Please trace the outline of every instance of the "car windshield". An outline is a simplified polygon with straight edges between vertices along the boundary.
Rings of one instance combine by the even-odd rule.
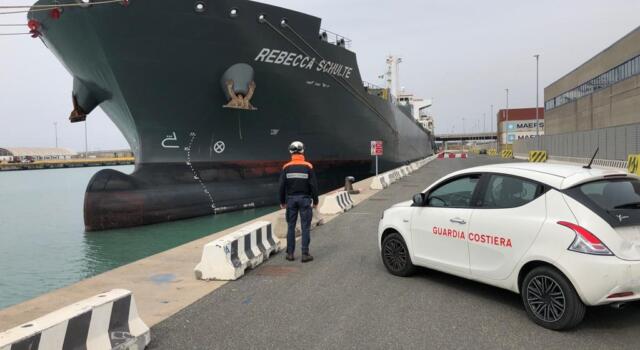
[[[633,179],[612,179],[593,182],[582,185],[579,188],[580,192],[588,198],[595,204],[602,209],[609,212],[619,210],[636,210],[640,209],[640,181]]]

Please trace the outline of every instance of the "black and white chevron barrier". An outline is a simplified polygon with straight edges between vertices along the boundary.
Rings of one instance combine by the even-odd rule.
[[[371,189],[379,190],[384,189],[388,187],[393,183],[419,169],[434,159],[437,156],[432,156],[427,158],[414,162],[406,166],[403,166],[379,175],[374,177],[370,185]]]
[[[340,193],[337,197],[338,205],[345,211],[349,210],[350,209],[354,206],[354,204],[350,195],[348,192],[344,191],[345,192],[340,192]]]
[[[237,231],[227,235],[209,243],[204,246],[201,261],[195,268],[195,274],[197,279],[208,280],[235,280],[244,275],[246,269],[250,268],[254,268],[266,260],[273,254],[281,250],[278,238],[274,236],[271,222],[261,221],[244,227]]]
[[[90,350],[121,349],[143,349],[150,343],[150,332],[148,326],[139,318],[133,294],[129,290],[115,289],[79,302],[53,312],[35,320],[12,329],[0,334],[0,350],[16,350],[29,349],[33,350],[82,349]]]
[[[325,196],[323,201],[319,208],[319,212],[322,214],[327,214],[331,215],[336,214],[347,211],[354,207],[354,203],[349,193],[345,191],[337,191],[339,192],[332,193]]]

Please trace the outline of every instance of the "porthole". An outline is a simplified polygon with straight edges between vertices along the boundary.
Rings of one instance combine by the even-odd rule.
[[[261,13],[258,17],[258,21],[261,23],[265,23],[267,18],[266,19],[266,15],[262,14]]]
[[[194,7],[196,12],[201,13],[205,11],[205,4],[202,2],[196,2]]]
[[[229,13],[229,16],[232,18],[237,18],[239,14],[239,12],[237,8],[232,8]]]
[[[286,28],[288,25],[288,20],[285,18],[283,18],[280,23],[281,27]]]

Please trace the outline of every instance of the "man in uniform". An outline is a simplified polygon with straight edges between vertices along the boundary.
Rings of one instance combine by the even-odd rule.
[[[280,204],[282,209],[286,209],[286,217],[288,225],[287,238],[287,253],[286,258],[289,262],[294,260],[295,240],[295,230],[298,214],[300,214],[302,234],[302,256],[301,261],[305,263],[313,260],[313,257],[309,254],[310,234],[310,228],[312,217],[312,205],[314,209],[318,204],[318,188],[316,176],[311,163],[305,161],[304,152],[304,145],[298,141],[294,141],[289,147],[289,151],[291,155],[291,161],[284,165],[279,181],[280,189]]]

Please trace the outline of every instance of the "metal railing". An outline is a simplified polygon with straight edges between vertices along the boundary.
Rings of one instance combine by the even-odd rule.
[[[365,88],[372,89],[377,89],[382,90],[383,88],[377,85],[370,83],[366,81],[362,81],[362,83]]]
[[[320,39],[332,44],[343,47],[348,48],[352,48],[352,40],[339,34],[330,31],[325,29],[321,28],[320,33]]]
[[[625,169],[627,168],[627,161],[618,160],[602,159],[594,159],[593,165],[598,166]],[[573,157],[554,156],[550,156],[549,159],[564,162],[568,162],[581,164],[585,165],[589,163],[590,159],[589,158]]]
[[[539,144],[540,150],[546,150],[551,158],[555,157],[576,158],[586,158],[590,159],[593,155],[596,149],[600,149],[597,155],[597,159],[606,159],[623,161],[627,159],[629,154],[640,154],[640,123],[583,131],[552,135],[544,135],[540,137]],[[537,140],[534,138],[523,140],[517,140],[513,146],[514,153],[523,154],[527,154],[531,150],[538,150]]]

